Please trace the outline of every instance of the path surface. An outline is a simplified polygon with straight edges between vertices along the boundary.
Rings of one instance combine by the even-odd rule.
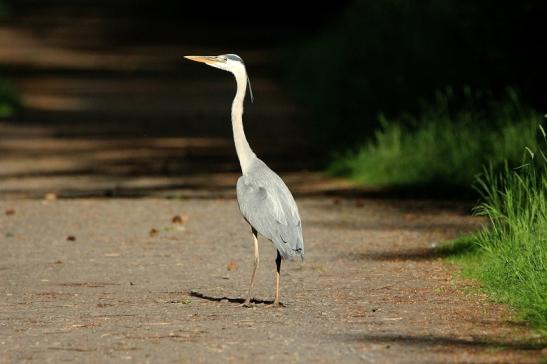
[[[541,351],[526,343],[534,335],[513,321],[512,313],[473,291],[470,283],[454,277],[454,269],[437,257],[434,247],[447,239],[479,228],[482,220],[469,216],[469,205],[457,202],[399,200],[356,189],[347,183],[301,169],[313,163],[296,122],[302,113],[267,73],[268,50],[248,50],[250,68],[259,70],[253,80],[257,99],[269,100],[249,110],[248,120],[262,120],[262,124],[247,122],[249,137],[260,155],[280,172],[296,195],[303,221],[307,260],[283,264],[281,293],[285,308],[270,309],[263,303],[273,299],[275,255],[271,243],[260,241],[262,258],[255,293],[259,302],[249,310],[241,307],[252,269],[252,242],[248,228],[239,215],[233,189],[239,173],[225,115],[233,88],[231,78],[219,80],[197,68],[181,70],[175,61],[188,50],[182,45],[142,46],[112,50],[78,47],[67,41],[67,35],[78,31],[46,25],[51,32],[31,32],[37,20],[22,18],[18,26],[0,28],[0,65],[22,92],[26,111],[16,119],[0,123],[0,354],[1,363],[124,362],[160,363],[241,362],[499,363],[538,362]],[[271,147],[270,140],[284,139],[284,149]],[[136,71],[127,72],[126,64],[135,64]]]

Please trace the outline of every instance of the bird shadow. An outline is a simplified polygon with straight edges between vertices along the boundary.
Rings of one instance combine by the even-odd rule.
[[[242,304],[245,302],[245,298],[236,297],[218,296],[214,296],[193,290],[189,292],[190,296],[203,299],[205,300],[218,302],[227,301],[231,303],[238,303]],[[273,304],[274,300],[264,300],[253,298],[250,303],[259,304]],[[284,304],[280,303],[281,306],[284,306]]]

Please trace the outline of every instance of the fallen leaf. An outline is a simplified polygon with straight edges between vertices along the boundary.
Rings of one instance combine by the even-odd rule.
[[[44,197],[44,200],[49,201],[53,201],[57,200],[57,194],[53,193],[46,193]]]
[[[8,208],[5,210],[5,214],[9,216],[12,215],[16,214],[15,213],[15,209],[13,208]]]
[[[184,224],[188,221],[189,217],[189,216],[185,214],[183,215],[175,215],[171,220],[173,224]]]
[[[227,264],[227,270],[230,271],[234,271],[238,269],[238,263],[236,261],[232,260]]]
[[[66,240],[69,241],[73,242],[76,241],[76,237],[71,235],[67,237]]]
[[[156,228],[152,228],[149,232],[149,236],[152,237],[156,236],[156,234],[157,236],[159,232]]]

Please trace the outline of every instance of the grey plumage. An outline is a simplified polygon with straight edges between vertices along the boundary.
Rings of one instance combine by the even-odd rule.
[[[297,256],[304,257],[304,247],[301,222],[297,206],[292,195],[282,179],[263,162],[255,157],[246,173],[237,180],[237,197],[241,213],[249,224],[264,237],[272,241],[284,259],[289,259]]]
[[[304,257],[304,246],[301,221],[296,203],[292,195],[282,179],[257,157],[250,147],[244,133],[242,118],[247,84],[252,98],[249,79],[243,61],[239,56],[231,54],[217,56],[184,56],[191,60],[204,63],[210,66],[231,72],[236,79],[237,89],[232,105],[231,114],[235,148],[242,170],[242,176],[238,179],[236,188],[238,201],[241,213],[247,222],[251,225],[255,254],[254,267],[247,297],[243,306],[251,306],[252,291],[259,263],[259,251],[257,233],[272,241],[277,250],[276,267],[276,292],[273,306],[280,306],[279,295],[281,259],[290,259],[296,256]]]

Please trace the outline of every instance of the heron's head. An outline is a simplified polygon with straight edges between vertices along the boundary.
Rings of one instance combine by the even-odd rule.
[[[204,63],[210,66],[224,70],[230,72],[235,75],[236,79],[240,79],[244,80],[248,83],[250,96],[252,102],[254,99],[249,78],[248,77],[243,60],[238,55],[234,54],[223,54],[225,55],[211,56],[185,56],[187,59],[198,62]]]
[[[185,56],[187,59],[198,62],[204,63],[210,66],[224,70],[234,73],[245,69],[243,61],[238,55],[232,54],[223,54],[225,55],[211,56]]]

